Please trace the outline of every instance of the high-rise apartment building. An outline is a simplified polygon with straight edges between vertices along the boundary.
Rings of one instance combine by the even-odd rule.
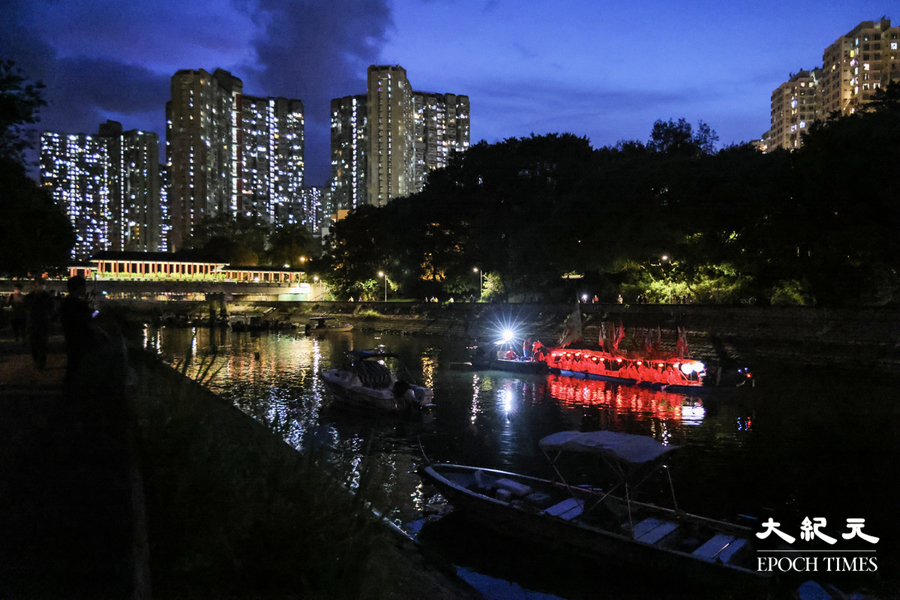
[[[818,109],[818,80],[821,75],[821,69],[815,69],[811,71],[802,70],[790,76],[789,80],[774,91],[771,98],[771,127],[765,138],[767,149],[781,148],[788,149],[800,148],[801,135],[814,120],[820,117]]]
[[[298,199],[304,186],[305,120],[303,103],[297,99],[244,96],[242,80],[219,68],[211,75],[203,69],[178,71],[171,80],[172,99],[167,105],[167,155],[170,232],[169,250],[179,250],[188,243],[194,225],[202,219],[224,215],[232,216],[240,214],[257,218],[266,223],[276,222],[280,207]]]
[[[822,109],[826,117],[835,111],[845,115],[854,113],[862,104],[871,100],[875,90],[891,81],[900,81],[900,27],[891,27],[891,21],[884,18],[878,21],[864,21],[824,50],[821,85],[822,93]]]
[[[368,112],[366,95],[357,95],[331,100],[331,162],[330,203],[334,212],[338,210],[351,210],[366,203],[367,147],[368,137],[367,132]]]
[[[421,191],[424,187],[428,173],[433,170],[447,166],[452,151],[462,152],[468,148],[470,136],[469,113],[469,100],[467,96],[414,92],[414,145],[415,159],[414,188],[415,192]]]
[[[160,219],[160,238],[159,251],[165,252],[169,252],[169,233],[171,229],[171,222],[169,214],[168,192],[169,188],[169,179],[167,166],[163,164],[159,166],[159,181],[160,203],[161,210]]]
[[[889,19],[883,18],[878,21],[864,21],[823,50],[823,67],[795,74],[772,93],[771,126],[764,139],[767,149],[780,147],[794,150],[802,145],[802,133],[812,120],[819,119],[826,120],[835,114],[850,115],[870,100],[878,88],[893,81],[900,81],[900,27],[892,27]]]
[[[170,250],[181,250],[188,241],[195,223],[205,218],[237,213],[241,193],[241,111],[242,81],[219,68],[212,75],[201,69],[197,70],[180,70],[171,79],[171,100],[166,104],[167,124],[167,162],[169,181]]]
[[[124,132],[120,123],[110,121],[100,126],[99,134],[66,134],[46,132],[41,135],[41,184],[48,188],[58,204],[64,207],[76,233],[76,242],[72,257],[82,259],[102,250],[127,251],[159,251],[161,242],[161,208],[157,134],[135,130]]]
[[[423,189],[427,175],[431,170],[447,166],[452,151],[463,151],[468,148],[470,136],[470,107],[468,96],[419,92],[414,91],[402,66],[371,66],[367,70],[367,95],[334,99],[331,105],[332,127],[332,154],[331,207],[336,212],[353,209],[364,203],[382,207],[392,199],[417,193]]]
[[[406,196],[414,193],[414,148],[413,93],[404,69],[399,66],[373,66],[368,67],[368,88],[367,97],[368,119],[368,158],[367,187],[368,203],[377,206],[384,206],[393,198]]]
[[[244,95],[242,99],[242,137],[241,160],[242,185],[238,211],[246,216],[254,216],[267,223],[274,223],[287,205],[300,197],[304,182],[304,105],[299,99],[253,97]]]

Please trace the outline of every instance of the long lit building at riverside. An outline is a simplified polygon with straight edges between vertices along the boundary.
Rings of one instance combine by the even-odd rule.
[[[466,151],[470,142],[470,99],[464,95],[421,92],[414,91],[402,66],[371,65],[367,73],[367,94],[331,100],[331,198],[329,207],[331,214],[352,210],[363,204],[383,206],[393,199],[422,191],[428,172],[448,165],[452,151]]]
[[[824,50],[822,67],[792,73],[787,81],[772,93],[770,129],[763,137],[766,149],[783,148],[793,150],[802,146],[802,134],[815,119],[825,120],[836,114],[851,115],[872,99],[877,90],[893,81],[900,81],[900,26],[891,26],[891,19],[883,18],[877,21],[863,21]]]
[[[223,282],[225,281],[288,284],[306,282],[306,272],[298,269],[254,266],[231,265],[227,263],[193,258],[175,253],[155,252],[120,252],[104,251],[94,255],[87,260],[69,265],[69,276],[81,275],[90,280],[107,281],[123,280],[164,281]]]
[[[108,121],[100,126],[98,134],[67,134],[56,132],[44,132],[41,137],[40,173],[42,186],[49,189],[57,205],[64,208],[77,235],[72,257],[83,258],[102,250],[137,251],[160,251],[162,233],[157,134],[137,130],[123,131],[120,123]]]
[[[219,68],[212,73],[201,70],[179,70],[171,79],[171,99],[166,106],[166,155],[169,184],[170,250],[184,249],[196,223],[208,217],[245,215],[257,217],[270,224],[280,217],[284,205],[300,201],[305,172],[304,109],[301,100],[244,96],[242,80]]]

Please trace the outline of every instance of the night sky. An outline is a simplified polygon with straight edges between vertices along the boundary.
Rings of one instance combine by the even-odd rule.
[[[400,64],[416,91],[465,94],[471,98],[471,143],[564,131],[589,138],[596,148],[625,140],[647,141],[654,121],[683,118],[695,125],[700,119],[717,131],[722,145],[758,139],[769,127],[770,93],[796,71],[820,66],[824,48],[862,21],[890,17],[888,2],[822,0],[815,2],[760,0],[752,2],[638,0],[634,2],[498,0],[174,0],[2,0],[0,8],[0,58],[14,60],[29,78],[43,80],[49,105],[41,111],[41,130],[92,134],[105,119],[119,120],[125,128],[156,131],[164,143],[165,106],[171,77],[178,69],[226,69],[243,80],[246,95],[300,97],[306,108],[308,185],[324,185],[329,175],[329,100],[365,92],[366,68],[371,64]]]

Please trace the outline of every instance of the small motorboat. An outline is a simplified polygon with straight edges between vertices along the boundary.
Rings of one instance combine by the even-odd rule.
[[[310,318],[309,322],[304,329],[307,334],[333,333],[338,332],[348,332],[353,329],[353,325],[348,323],[341,323],[336,317],[328,316],[315,316]]]
[[[397,355],[385,351],[382,347],[370,350],[354,351],[349,353],[345,362],[339,367],[321,371],[320,376],[328,388],[334,392],[337,399],[356,406],[392,412],[408,412],[422,409],[431,404],[433,393],[431,389],[417,383],[407,374],[407,378],[401,378],[397,371],[405,370]]]
[[[515,537],[544,546],[551,552],[563,552],[591,560],[618,563],[652,573],[685,578],[696,583],[728,586],[743,585],[752,590],[765,590],[771,583],[772,574],[756,569],[756,539],[750,528],[634,500],[635,485],[662,464],[662,460],[673,448],[648,437],[610,431],[579,432],[565,431],[545,437],[539,444],[549,458],[552,452],[570,451],[598,455],[619,474],[620,482],[609,489],[569,485],[559,475],[559,480],[549,480],[497,470],[453,464],[430,464],[420,470],[435,485],[454,507],[479,525],[505,537]]]

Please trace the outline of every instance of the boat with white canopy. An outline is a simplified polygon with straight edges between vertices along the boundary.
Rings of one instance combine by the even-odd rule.
[[[663,572],[704,585],[725,585],[730,588],[739,582],[756,591],[768,588],[772,575],[756,569],[755,537],[749,527],[687,513],[677,508],[672,485],[673,508],[637,501],[633,496],[639,485],[662,466],[664,461],[675,448],[648,437],[610,431],[579,432],[564,431],[543,438],[538,444],[553,465],[557,480],[549,480],[497,470],[451,464],[431,464],[422,468],[423,474],[434,483],[455,509],[463,512],[472,520],[503,535],[522,538],[553,550],[613,563],[622,563],[642,571]],[[556,465],[561,453],[579,453],[598,457],[616,472],[619,480],[608,489],[568,484],[562,477]]]

